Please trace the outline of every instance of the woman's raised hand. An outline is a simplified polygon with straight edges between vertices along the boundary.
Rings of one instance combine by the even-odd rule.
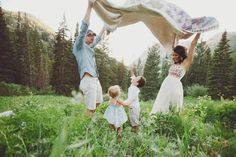
[[[88,0],[90,6],[92,7],[94,4],[96,0]]]

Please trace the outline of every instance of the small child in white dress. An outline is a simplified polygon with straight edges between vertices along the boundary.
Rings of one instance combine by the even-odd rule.
[[[108,93],[110,97],[110,100],[109,105],[104,114],[104,118],[106,119],[113,129],[117,131],[118,135],[118,141],[120,142],[122,138],[122,125],[128,120],[127,115],[122,105],[117,103],[118,98],[119,99],[121,92],[120,87],[117,85],[113,86],[112,86],[108,89]]]
[[[135,76],[132,70],[131,73],[131,84],[129,88],[128,89],[128,99],[123,102],[120,100],[117,101],[122,105],[127,106],[129,106],[130,119],[132,128],[133,128],[133,131],[136,132],[139,130],[140,122],[140,107],[139,98],[140,88],[144,86],[146,82],[146,79],[142,76]]]

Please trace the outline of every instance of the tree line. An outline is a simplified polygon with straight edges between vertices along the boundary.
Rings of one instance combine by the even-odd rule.
[[[205,41],[202,41],[197,45],[193,62],[191,66],[185,75],[182,80],[183,84],[183,87],[193,86],[191,85],[197,84],[201,85],[207,88],[207,94],[214,99],[219,99],[223,98],[230,99],[236,96],[236,59],[231,57],[232,51],[229,44],[229,41],[227,37],[227,32],[223,32],[221,39],[214,50],[213,53]],[[155,45],[148,49],[148,56],[145,65],[142,67],[140,67],[140,62],[136,67],[137,71],[142,71],[147,80],[147,84],[143,89],[141,93],[142,98],[145,100],[155,99],[161,84],[164,79],[168,74],[168,70],[171,64],[171,58],[172,57],[168,56],[160,61],[160,51],[158,45]]]
[[[69,36],[69,31],[66,24],[66,20],[65,16],[59,25],[58,29],[53,38],[46,32],[39,31],[39,29],[35,26],[30,25],[31,21],[27,18],[27,14],[18,13],[16,26],[13,26],[13,29],[8,29],[11,23],[7,23],[7,20],[1,7],[0,8],[0,82],[13,83],[23,85],[41,91],[53,90],[56,94],[65,95],[70,95],[72,90],[78,90],[79,82],[80,82],[77,62],[76,61],[72,53],[72,49],[74,41],[79,31],[79,24],[76,25],[76,29],[74,37]],[[105,93],[109,86],[115,84],[119,84],[123,90],[127,90],[129,82],[128,69],[123,62],[119,62],[109,56],[109,50],[107,44],[108,44],[105,40],[100,46],[95,49],[97,66],[100,74],[100,80]]]
[[[0,82],[13,83],[22,85],[42,91],[53,90],[56,94],[65,95],[70,95],[71,91],[78,88],[80,80],[79,79],[78,67],[75,58],[72,53],[72,47],[75,39],[79,32],[79,24],[76,25],[74,37],[68,35],[69,31],[66,24],[65,16],[59,25],[58,29],[53,38],[46,32],[39,31],[37,26],[31,26],[26,14],[18,13],[17,19],[17,23],[10,31],[9,27],[10,23],[7,24],[2,8],[0,6]],[[200,42],[196,47],[196,51],[192,65],[182,80],[184,87],[190,86],[196,84],[202,85],[208,88],[208,95],[215,99],[224,98],[231,98],[236,95],[236,60],[231,57],[231,51],[227,37],[227,32],[224,32],[220,41],[212,54],[205,41]],[[160,58],[160,54],[159,46],[156,44],[148,49],[148,56],[144,66],[139,58],[139,63],[135,66],[135,73],[138,75],[144,75],[148,81],[141,91],[141,96],[143,100],[149,100],[155,98],[162,82],[168,74],[168,70],[171,63],[170,55],[163,59]],[[101,84],[105,93],[109,86],[116,84],[120,85],[123,90],[126,91],[130,83],[128,68],[123,62],[119,62],[113,58],[109,57],[110,51],[108,45],[108,41],[103,41],[95,50],[96,60]]]

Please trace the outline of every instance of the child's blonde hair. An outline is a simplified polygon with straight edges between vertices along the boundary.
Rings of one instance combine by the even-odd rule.
[[[120,91],[120,87],[118,85],[114,85],[114,86],[109,87],[108,92],[109,96],[112,98],[118,97],[119,96],[121,92]]]

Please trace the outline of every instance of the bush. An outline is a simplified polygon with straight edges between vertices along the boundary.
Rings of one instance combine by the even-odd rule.
[[[187,107],[181,113],[172,112],[165,114],[158,114],[150,116],[149,113],[153,102],[141,102],[141,126],[138,133],[133,133],[129,121],[123,125],[122,140],[121,144],[117,140],[117,133],[110,128],[108,122],[103,118],[103,114],[109,102],[102,103],[91,118],[84,115],[87,106],[81,103],[73,104],[70,97],[54,96],[34,96],[0,97],[0,111],[8,110],[12,110],[15,114],[10,117],[0,117],[0,156],[33,156],[37,157],[54,156],[119,156],[174,156],[188,157],[198,156],[201,157],[212,156],[232,157],[236,152],[236,136],[233,130],[224,129],[219,125],[219,121],[221,112],[229,116],[224,116],[223,121],[228,121],[226,117],[233,122],[235,110],[235,101],[215,101],[204,98],[197,99],[193,99],[187,103]],[[207,116],[207,121],[215,123],[206,123],[205,119]]]
[[[222,151],[221,153],[222,157],[230,157],[235,156],[236,152],[236,137],[235,136],[230,138],[225,142],[225,146],[223,147],[225,147]]]
[[[189,96],[196,97],[203,96],[207,95],[207,91],[208,89],[204,86],[197,84],[187,87],[186,91],[186,95]]]
[[[206,115],[205,120],[208,122],[220,122],[220,123],[223,127],[228,129],[231,130],[236,129],[236,104],[234,103],[225,103],[219,106],[215,106],[211,105],[207,106]]]
[[[22,85],[10,83],[0,82],[0,96],[20,96],[33,95],[31,94],[36,95],[55,95],[55,91],[53,90],[51,86],[44,90],[38,90],[34,88],[30,88]]]
[[[72,112],[77,111],[78,113],[81,106],[70,105],[69,98],[63,97],[53,97],[54,99],[48,96],[31,96],[27,97],[19,97],[15,98],[10,96],[8,99],[14,99],[13,104],[8,108],[13,110],[14,114],[13,116],[5,118],[0,118],[0,157],[5,153],[7,157],[8,156],[40,156],[44,157],[49,156],[54,142],[63,125],[63,121],[68,115],[72,115],[71,111]],[[60,104],[63,102],[63,105]],[[50,102],[47,101],[50,100]]]
[[[177,136],[182,137],[182,136],[184,132],[184,125],[182,120],[179,114],[177,113],[166,114],[158,113],[153,117],[154,119],[153,126],[154,124],[154,132],[160,135],[164,135],[168,137],[171,137],[176,138]]]
[[[33,93],[36,95],[56,95],[56,93],[54,89],[53,90],[52,86],[50,86],[46,89],[42,90],[33,89]]]
[[[17,96],[30,95],[32,94],[32,90],[31,92],[30,88],[20,85],[14,84],[11,83],[11,84],[3,82],[0,82],[0,95],[3,96]]]

